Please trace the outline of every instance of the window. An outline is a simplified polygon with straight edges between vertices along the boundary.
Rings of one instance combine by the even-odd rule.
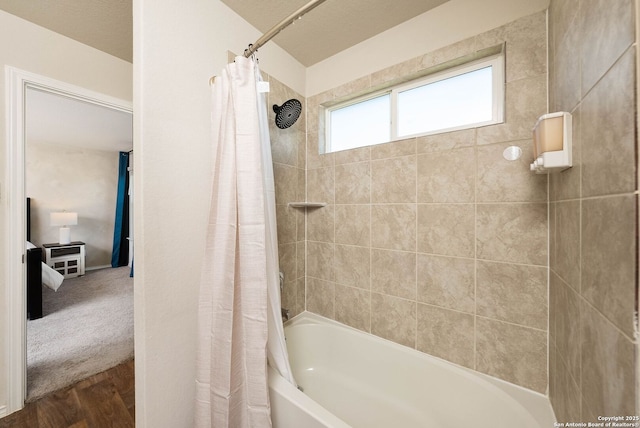
[[[326,116],[326,153],[373,145],[416,136],[446,132],[503,122],[504,86],[503,55],[496,55],[491,57],[470,63],[435,74],[327,108],[325,112]]]
[[[333,147],[340,147],[333,151],[350,149],[368,145],[383,143],[389,141],[390,131],[391,99],[390,94],[382,94],[332,111],[331,116],[330,138]]]

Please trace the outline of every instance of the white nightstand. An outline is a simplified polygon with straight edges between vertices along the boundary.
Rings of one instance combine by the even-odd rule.
[[[85,271],[85,242],[75,241],[68,244],[56,244],[58,243],[44,244],[43,246],[45,250],[45,263],[52,268],[62,274],[66,278],[72,278],[84,275]]]

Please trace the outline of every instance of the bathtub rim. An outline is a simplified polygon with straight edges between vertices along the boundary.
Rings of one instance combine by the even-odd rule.
[[[309,311],[304,311],[284,323],[286,337],[286,328],[306,324],[325,324],[365,335],[373,340],[377,340],[403,353],[410,353],[426,359],[436,364],[450,368],[456,368],[471,376],[479,378],[497,388],[512,398],[542,427],[552,426],[557,420],[549,399],[547,395],[481,372],[471,369],[432,355],[358,329]],[[325,409],[305,394],[300,393],[315,404]]]
[[[269,389],[282,396],[290,405],[294,406],[299,410],[307,414],[317,422],[327,427],[336,428],[352,428],[352,427],[311,398],[298,389],[286,380],[273,368],[268,365],[268,381]]]

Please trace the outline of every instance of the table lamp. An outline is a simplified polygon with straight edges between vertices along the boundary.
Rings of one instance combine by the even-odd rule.
[[[77,213],[73,212],[51,212],[50,215],[50,220],[51,226],[61,226],[59,230],[59,244],[68,244],[71,242],[70,235],[70,230],[69,226],[77,225],[78,218]]]

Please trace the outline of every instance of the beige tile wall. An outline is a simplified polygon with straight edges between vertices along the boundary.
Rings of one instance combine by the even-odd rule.
[[[639,411],[634,356],[639,346],[634,339],[634,315],[637,286],[637,210],[636,181],[637,133],[635,115],[637,110],[635,17],[634,0],[599,1],[595,0],[552,0],[549,11],[550,89],[550,108],[554,111],[566,110],[573,114],[574,166],[569,170],[552,175],[550,183],[550,338],[549,346],[550,397],[559,422],[593,420],[601,415],[637,415]]]
[[[305,201],[305,174],[306,152],[305,116],[304,111],[294,125],[286,129],[279,129],[275,124],[272,106],[275,104],[280,105],[292,98],[298,99],[304,106],[305,98],[268,74],[263,73],[263,79],[269,81],[270,87],[267,102],[273,162],[276,199],[276,208],[278,243],[280,270],[286,275],[282,295],[282,307],[290,310],[290,315],[294,316],[304,310],[305,302],[305,218],[304,211],[296,208],[289,207],[288,202]]]
[[[307,99],[307,200],[326,202],[330,205],[307,213],[306,309],[402,344],[543,393],[547,388],[547,177],[530,174],[531,150],[531,129],[538,117],[547,111],[546,36],[546,14],[542,12],[373,74]],[[319,105],[362,91],[506,41],[506,121],[502,124],[418,138],[330,154],[318,154]],[[501,154],[509,144],[523,148],[524,156],[519,161],[507,162]]]

